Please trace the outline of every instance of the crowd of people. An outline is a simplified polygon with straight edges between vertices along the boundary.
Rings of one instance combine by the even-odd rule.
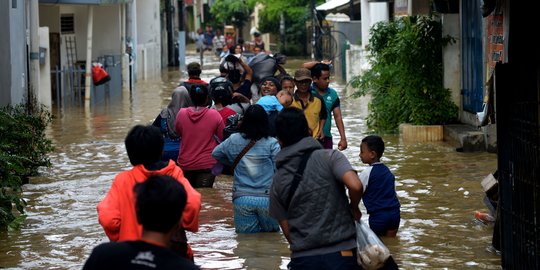
[[[97,207],[99,222],[112,242],[128,241],[124,244],[104,244],[95,248],[85,265],[85,269],[98,269],[103,260],[111,260],[120,268],[138,269],[146,265],[161,266],[165,269],[186,265],[194,269],[194,254],[184,231],[198,232],[201,196],[197,189],[213,187],[217,175],[230,173],[233,179],[232,194],[234,227],[237,233],[281,232],[289,243],[291,252],[290,269],[358,269],[355,222],[362,217],[359,205],[362,200],[369,215],[369,226],[379,236],[396,236],[400,222],[400,206],[395,187],[394,174],[380,161],[384,151],[384,142],[380,136],[370,135],[362,140],[359,156],[370,167],[358,174],[342,151],[348,148],[338,93],[329,86],[331,71],[329,62],[306,62],[289,76],[284,70],[256,81],[254,71],[241,54],[242,45],[234,45],[220,66],[220,75],[209,82],[200,79],[201,67],[196,61],[187,65],[189,78],[173,91],[170,103],[158,115],[151,125],[137,125],[130,130],[125,140],[126,151],[133,168],[119,173],[115,178],[109,191]],[[336,146],[331,132],[332,122],[336,125],[340,136]],[[204,36],[203,43],[222,39],[216,36]],[[389,269],[398,269],[392,259],[385,267]],[[265,50],[264,43],[258,42],[255,47]]]
[[[240,37],[236,38],[235,34],[230,32],[225,33],[225,35],[221,29],[214,30],[212,26],[206,26],[204,30],[202,28],[198,28],[194,38],[197,52],[204,51],[211,51],[222,60],[229,54],[244,55],[244,59],[246,63],[256,55],[261,52],[270,53],[270,52],[262,38],[262,34],[257,30],[253,28],[251,41],[247,41]]]

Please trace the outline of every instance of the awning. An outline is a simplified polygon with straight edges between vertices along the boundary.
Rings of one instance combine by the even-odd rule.
[[[325,11],[335,9],[342,6],[347,5],[349,4],[351,0],[330,0],[323,4],[316,7],[316,11],[317,10]]]

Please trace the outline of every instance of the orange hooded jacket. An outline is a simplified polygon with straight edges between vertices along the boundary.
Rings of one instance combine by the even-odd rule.
[[[169,175],[177,179],[185,188],[187,195],[187,202],[182,217],[182,225],[185,230],[193,232],[197,232],[199,227],[199,214],[201,206],[201,194],[193,188],[183,174],[182,170],[176,165],[174,161],[170,160],[167,166],[159,170],[152,171],[148,170],[141,164],[136,166],[129,170],[119,173],[115,178],[109,191],[101,202],[97,205],[98,217],[100,223],[109,239],[113,241],[140,240],[142,233],[142,226],[138,223],[135,208],[135,195],[133,190],[135,185],[146,180],[150,175],[163,174]]]

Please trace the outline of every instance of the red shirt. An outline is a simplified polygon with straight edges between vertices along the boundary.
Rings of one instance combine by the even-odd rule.
[[[226,124],[226,121],[229,116],[237,114],[235,113],[237,112],[228,107],[224,107],[220,109],[216,109],[218,112],[222,117],[224,123]]]

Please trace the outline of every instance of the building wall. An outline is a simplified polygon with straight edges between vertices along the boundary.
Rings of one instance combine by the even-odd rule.
[[[49,35],[49,31],[48,27],[40,27],[38,31],[39,41],[39,47],[45,49],[44,62],[40,64],[39,88],[38,99],[40,103],[44,105],[51,109],[52,103],[51,83],[50,62],[50,56]]]
[[[26,9],[24,0],[16,0],[14,1],[0,1],[0,25],[3,25],[4,31],[0,31],[0,40],[5,41],[0,43],[0,61],[6,68],[0,74],[0,106],[4,106],[10,104],[16,104],[24,102],[27,95],[27,84],[28,76],[26,67],[27,59],[26,51],[25,26],[25,11]]]
[[[443,48],[443,68],[444,72],[443,79],[443,87],[451,89],[451,100],[458,106],[460,111],[462,111],[461,80],[461,58],[460,28],[459,14],[442,14],[443,35],[450,35],[456,39],[455,43]]]
[[[93,19],[92,59],[96,59],[100,56],[107,55],[120,55],[122,43],[121,40],[119,5],[108,5],[106,6],[94,6]],[[40,5],[40,26],[45,26],[49,28],[50,33],[60,33],[60,16],[63,14],[73,14],[75,22],[75,30],[77,57],[78,61],[86,61],[87,47],[88,13],[88,5]],[[66,61],[65,46],[61,46],[61,58],[62,65],[66,66]]]
[[[136,13],[137,21],[137,79],[149,79],[161,75],[161,38],[160,36],[161,30],[160,26],[159,1],[137,1]]]
[[[58,5],[39,5],[39,25],[42,26],[46,26],[49,28],[49,32],[52,33],[60,33],[60,6]]]

